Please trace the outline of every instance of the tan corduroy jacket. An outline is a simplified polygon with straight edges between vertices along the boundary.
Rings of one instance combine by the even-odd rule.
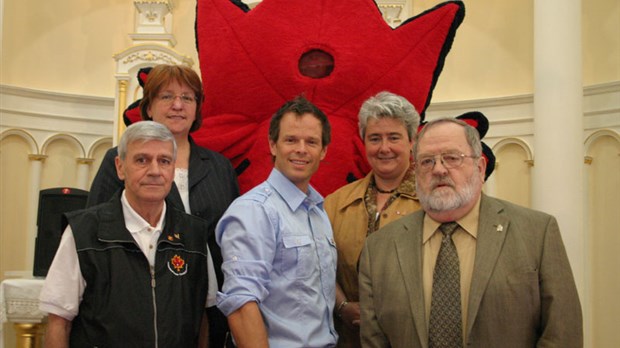
[[[332,225],[338,253],[337,280],[345,294],[348,301],[359,302],[358,281],[358,262],[367,234],[369,217],[364,201],[366,191],[371,181],[372,171],[365,178],[358,180],[339,189],[326,197],[324,206]],[[385,210],[381,212],[380,227],[420,209],[420,205],[415,197],[415,192],[401,192],[399,197]],[[359,343],[358,332],[350,332],[342,325],[336,325],[340,336],[338,347],[357,347]]]

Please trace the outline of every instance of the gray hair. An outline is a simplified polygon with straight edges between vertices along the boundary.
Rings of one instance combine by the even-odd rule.
[[[118,144],[118,154],[121,160],[125,160],[127,152],[128,145],[137,141],[144,143],[150,141],[156,141],[171,142],[173,146],[173,159],[176,160],[177,150],[177,146],[174,137],[170,131],[165,125],[152,121],[140,121],[130,125],[124,132]]]
[[[366,100],[362,105],[359,112],[359,126],[360,136],[364,139],[369,118],[378,120],[384,118],[391,118],[402,122],[406,129],[410,140],[412,140],[415,134],[420,121],[420,116],[412,104],[408,100],[403,97],[386,91],[382,91]]]
[[[465,135],[467,142],[470,147],[472,151],[472,155],[476,157],[482,157],[482,147],[480,138],[479,133],[475,128],[463,121],[455,118],[446,117],[442,118],[436,119],[425,124],[421,131],[417,135],[413,150],[414,160],[417,160],[418,150],[418,146],[419,142],[423,137],[428,130],[440,124],[451,123],[459,125],[463,127]]]

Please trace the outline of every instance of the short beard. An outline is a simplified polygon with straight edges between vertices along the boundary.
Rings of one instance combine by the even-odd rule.
[[[430,189],[428,191],[420,187],[420,181],[416,181],[416,190],[421,204],[425,211],[438,212],[443,212],[457,209],[472,201],[475,197],[477,191],[476,189],[477,177],[475,171],[461,190],[456,190],[454,183],[449,176],[439,177],[433,176],[430,185],[431,188],[439,184],[447,185],[440,191]],[[452,189],[446,192],[446,187]]]

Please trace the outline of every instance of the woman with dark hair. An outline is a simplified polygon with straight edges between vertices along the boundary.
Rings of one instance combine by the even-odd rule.
[[[207,300],[207,312],[209,323],[209,335],[210,347],[223,347],[228,329],[226,319],[215,305],[215,296],[223,281],[221,266],[222,261],[219,247],[215,241],[214,230],[218,221],[231,202],[240,194],[235,173],[228,159],[218,153],[196,145],[189,134],[200,128],[202,121],[200,113],[203,97],[202,83],[197,73],[186,65],[157,65],[149,73],[143,91],[143,98],[140,104],[141,118],[164,124],[174,136],[177,146],[177,154],[174,183],[166,200],[173,207],[204,219],[208,222],[209,248],[212,261],[209,268],[209,292]],[[117,176],[114,161],[118,149],[114,147],[107,152],[90,189],[87,206],[92,206],[109,200],[124,184]]]

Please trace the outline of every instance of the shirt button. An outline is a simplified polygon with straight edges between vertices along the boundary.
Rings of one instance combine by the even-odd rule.
[[[149,245],[149,249],[153,249],[153,245]]]
[[[237,256],[233,256],[232,259],[233,261],[237,261],[238,259],[238,257]]]
[[[386,213],[382,214],[383,219],[384,218],[387,218],[388,214]]]

